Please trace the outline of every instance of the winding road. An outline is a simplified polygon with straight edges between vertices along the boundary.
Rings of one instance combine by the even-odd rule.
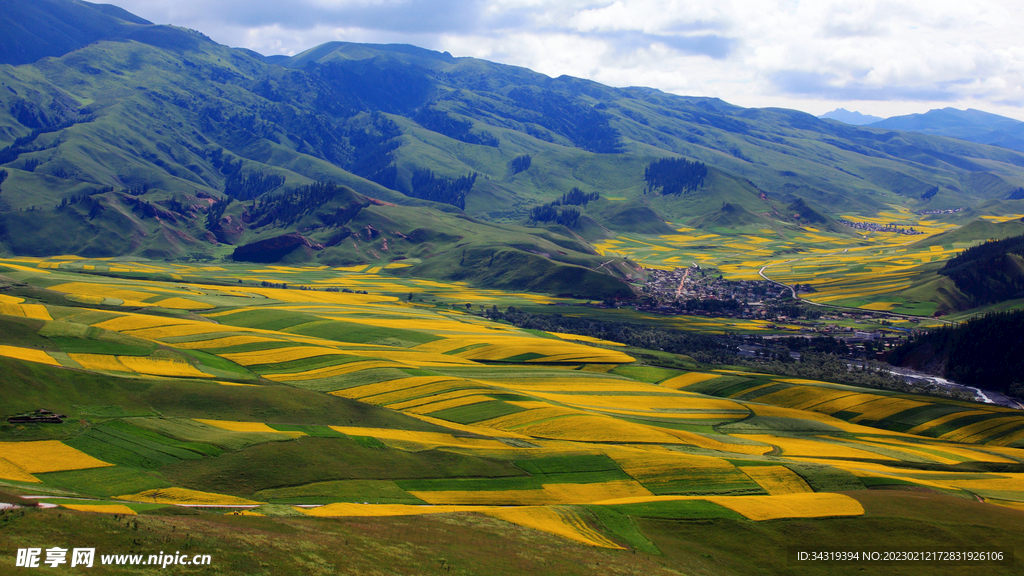
[[[923,319],[936,321],[948,324],[953,324],[953,322],[932,317],[908,315],[884,311],[868,310],[862,308],[850,307],[820,303],[798,297],[795,287],[773,280],[765,274],[765,270],[771,266],[802,260],[803,258],[767,264],[761,267],[758,273],[763,279],[772,283],[790,290],[794,300],[813,306],[822,307],[861,312],[873,312],[885,314],[888,317],[922,320]],[[845,249],[839,252],[824,255],[829,256],[849,251]]]

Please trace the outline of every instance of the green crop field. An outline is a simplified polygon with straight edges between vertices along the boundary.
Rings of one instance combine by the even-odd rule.
[[[822,542],[840,543],[840,530],[854,531],[865,544],[943,545],[944,506],[980,506],[991,523],[971,529],[1005,544],[1002,532],[1019,524],[1024,498],[1024,418],[1009,409],[747,372],[685,371],[637,363],[633,354],[644,350],[568,340],[490,320],[442,302],[425,305],[394,294],[342,292],[189,281],[119,280],[60,265],[8,273],[19,284],[1,292],[36,317],[1,315],[0,349],[6,417],[46,408],[68,416],[61,424],[0,424],[0,490],[65,507],[50,534],[106,525],[105,515],[66,507],[128,505],[140,524],[167,539],[179,529],[206,534],[231,526],[282,532],[284,543],[331,522],[329,532],[362,543],[352,530],[398,534],[394,547],[442,524],[462,538],[539,542],[558,574],[576,570],[555,560],[572,549],[602,565],[652,566],[672,558],[685,573],[734,548],[741,533],[749,546],[776,547],[764,566],[785,566],[784,533],[822,529]],[[185,312],[144,302],[97,312],[93,304],[61,296],[133,289],[161,293],[162,302],[193,307]],[[34,530],[52,511],[3,511],[0,530]],[[895,502],[924,493],[932,512],[891,516]],[[700,555],[679,557],[681,542],[693,540],[700,525],[722,540],[699,544]],[[221,534],[224,565],[242,561],[241,542]],[[120,535],[95,535],[96,545],[121,545]],[[451,553],[449,563],[476,562],[467,552]],[[284,552],[276,544],[258,553],[269,560]],[[528,307],[530,301],[508,293],[506,301]],[[295,268],[294,274],[328,274]],[[361,273],[334,270],[339,278]]]

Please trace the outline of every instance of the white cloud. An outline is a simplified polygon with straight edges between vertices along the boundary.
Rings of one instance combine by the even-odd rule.
[[[296,0],[288,4],[263,0],[123,0],[119,5],[149,20],[196,28],[220,42],[266,53],[295,54],[325,41],[402,42],[526,67],[554,76],[568,74],[618,86],[644,85],[679,93],[714,96],[745,106],[787,106],[820,113],[839,106],[883,116],[943,106],[973,107],[1024,118],[1014,105],[1024,100],[1024,52],[1019,41],[1024,15],[1016,4],[997,0],[813,0],[358,0]]]

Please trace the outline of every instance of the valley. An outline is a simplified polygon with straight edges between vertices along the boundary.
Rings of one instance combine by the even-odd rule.
[[[1015,347],[1024,331],[1024,161],[1014,120],[951,109],[856,126],[783,108],[753,108],[639,87],[620,88],[407,45],[329,42],[286,57],[225,46],[196,30],[151,22],[113,6],[66,0],[16,1],[0,23],[0,573],[20,571],[25,549],[86,546],[104,555],[209,554],[211,566],[174,569],[195,574],[836,574],[836,563],[801,563],[798,551],[934,550],[987,555],[985,562],[855,564],[862,574],[1017,574],[1024,530],[1024,365]],[[157,573],[157,568],[100,564],[96,574]],[[897,378],[913,368],[934,378]],[[1005,401],[979,403],[981,389]]]

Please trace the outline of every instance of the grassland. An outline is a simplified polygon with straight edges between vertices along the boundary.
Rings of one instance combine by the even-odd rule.
[[[179,530],[208,535],[228,527],[281,533],[281,541],[249,556],[279,562],[284,544],[317,532],[310,544],[325,564],[358,573],[372,568],[325,551],[327,533],[370,555],[409,545],[418,550],[395,565],[411,569],[428,561],[416,542],[439,527],[483,546],[506,546],[503,561],[512,572],[537,565],[520,555],[529,542],[547,541],[536,553],[548,556],[541,573],[574,573],[567,559],[577,553],[594,565],[650,567],[649,572],[761,573],[786,566],[785,540],[796,530],[821,529],[821,544],[844,545],[843,532],[866,544],[940,545],[965,539],[944,540],[952,527],[942,507],[976,510],[985,521],[964,529],[999,546],[1016,546],[1024,503],[1024,415],[985,406],[729,370],[684,371],[641,365],[615,344],[562,338],[490,322],[444,303],[426,305],[400,296],[411,284],[366,294],[242,285],[232,276],[219,284],[190,281],[123,280],[80,273],[69,260],[47,267],[22,259],[2,295],[41,308],[32,315],[4,315],[0,357],[5,417],[45,408],[67,415],[63,424],[0,424],[0,490],[63,506],[60,523],[48,511],[20,510],[3,514],[4,547],[22,544],[26,534],[66,535],[131,515],[160,538]],[[466,573],[507,573],[495,563],[453,549],[444,559]],[[776,548],[758,567],[732,558],[740,537]],[[156,294],[150,302],[92,303],[68,295],[118,294],[117,290]],[[227,567],[249,563],[235,534],[217,535]],[[354,272],[297,269],[290,273],[346,283]],[[701,555],[684,553],[701,525],[722,541],[700,544]],[[98,547],[126,543],[117,529],[90,537]],[[524,305],[536,297],[493,293],[494,301]],[[459,286],[431,286],[431,297],[452,299]],[[913,513],[892,512],[907,498],[916,498]],[[387,534],[385,541],[372,542],[360,534]],[[243,509],[265,516],[225,516]]]

